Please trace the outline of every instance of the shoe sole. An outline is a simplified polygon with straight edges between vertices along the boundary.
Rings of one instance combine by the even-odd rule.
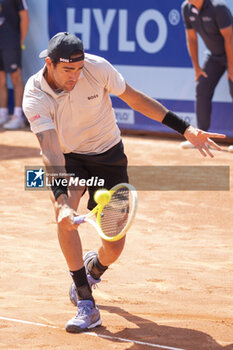
[[[90,327],[82,328],[74,325],[70,325],[66,327],[66,331],[70,333],[76,333],[87,332],[89,330],[102,325],[102,321],[103,320],[99,319],[94,323],[89,326]]]

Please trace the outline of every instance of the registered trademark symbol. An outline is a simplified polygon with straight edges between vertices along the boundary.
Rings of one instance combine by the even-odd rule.
[[[169,16],[168,16],[170,24],[175,26],[176,24],[177,26],[180,21],[180,14],[178,10],[174,9],[173,9],[169,12]]]

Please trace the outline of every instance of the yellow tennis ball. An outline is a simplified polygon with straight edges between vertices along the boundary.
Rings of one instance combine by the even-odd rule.
[[[96,191],[94,195],[94,199],[96,203],[101,205],[103,206],[107,204],[110,200],[111,199],[111,195],[109,191],[105,189],[101,189],[97,191]]]

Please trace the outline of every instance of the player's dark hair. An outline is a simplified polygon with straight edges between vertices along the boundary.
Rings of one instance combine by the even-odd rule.
[[[52,60],[51,58],[52,63],[54,67],[55,69],[56,67],[59,62],[59,60]]]

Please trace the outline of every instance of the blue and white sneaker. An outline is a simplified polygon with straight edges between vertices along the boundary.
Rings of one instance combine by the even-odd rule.
[[[102,323],[99,310],[97,306],[95,306],[92,300],[82,300],[78,301],[78,311],[77,315],[67,322],[66,327],[65,327],[67,332],[73,333],[77,333],[86,331],[93,328],[101,325]]]
[[[100,280],[102,279],[97,279],[93,278],[89,272],[87,267],[90,261],[96,257],[97,255],[97,253],[93,251],[88,251],[88,252],[84,254],[83,258],[84,264],[86,270],[88,282],[91,288],[95,289],[96,288],[97,288],[96,284],[102,281]],[[76,290],[74,282],[72,282],[72,283],[69,290],[69,297],[71,302],[76,306],[77,306],[77,297]]]

